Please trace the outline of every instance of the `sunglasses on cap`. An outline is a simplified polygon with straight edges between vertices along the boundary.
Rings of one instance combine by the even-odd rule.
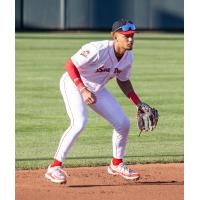
[[[126,31],[124,32],[131,30],[135,31],[136,30],[136,26],[134,24],[128,23],[120,27],[113,32],[115,32],[121,29],[123,30],[121,31]]]

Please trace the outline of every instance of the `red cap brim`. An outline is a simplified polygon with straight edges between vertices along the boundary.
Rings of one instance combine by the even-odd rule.
[[[134,30],[131,30],[127,31],[123,31],[117,32],[124,35],[128,35],[136,33],[139,33],[139,31]]]

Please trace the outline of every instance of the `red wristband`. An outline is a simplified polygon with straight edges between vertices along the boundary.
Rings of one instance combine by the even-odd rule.
[[[132,91],[128,93],[128,97],[131,101],[133,103],[136,105],[138,105],[140,102],[141,104],[141,102],[139,98],[135,92],[134,91],[133,89]]]

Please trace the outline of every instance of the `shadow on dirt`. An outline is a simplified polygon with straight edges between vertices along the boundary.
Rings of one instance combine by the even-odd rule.
[[[184,184],[183,180],[182,182],[175,181],[174,180],[170,181],[153,181],[137,182],[130,183],[120,184],[103,184],[105,185],[98,184],[94,185],[96,184],[92,185],[93,184],[87,185],[68,185],[68,187],[73,188],[81,188],[82,186],[82,188],[86,187],[84,188],[91,187],[108,187],[113,186],[111,187],[115,186],[130,185],[134,186],[141,185],[184,185]]]

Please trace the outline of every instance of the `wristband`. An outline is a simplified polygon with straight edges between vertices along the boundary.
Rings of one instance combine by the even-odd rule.
[[[80,92],[83,93],[81,92],[88,87],[85,86],[81,87],[83,88],[79,88]]]
[[[127,96],[128,96],[128,97],[131,101],[133,103],[136,105],[137,105],[142,102],[140,100],[139,98],[135,92],[134,91],[133,89],[131,92],[129,92]]]

